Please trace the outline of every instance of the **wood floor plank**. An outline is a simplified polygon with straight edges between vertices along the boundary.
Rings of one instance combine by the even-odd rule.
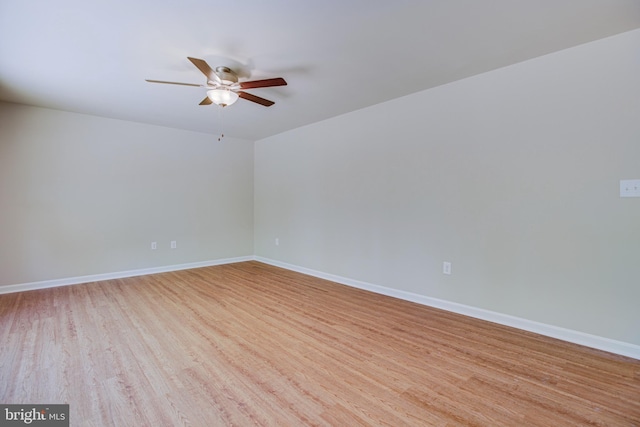
[[[202,426],[223,425],[304,426],[404,426],[428,425],[445,426],[547,426],[554,425],[640,426],[640,361],[345,286],[255,262],[226,265],[4,295],[0,295],[0,403],[69,403],[73,426]]]

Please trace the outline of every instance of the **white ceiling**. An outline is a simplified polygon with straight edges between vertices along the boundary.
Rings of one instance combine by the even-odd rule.
[[[344,113],[528,59],[640,27],[640,0],[333,0],[313,1],[287,0],[244,0],[232,1],[198,0],[0,0],[0,100],[216,134],[221,128],[227,136],[255,140]],[[241,74],[241,80],[284,77],[290,85],[282,87],[254,89],[248,91],[277,103],[269,108],[243,100],[223,110],[221,126],[218,106],[198,106],[206,94],[203,88],[145,83],[145,78],[203,84],[206,78],[187,60],[187,56],[202,58],[212,66],[227,65]]]

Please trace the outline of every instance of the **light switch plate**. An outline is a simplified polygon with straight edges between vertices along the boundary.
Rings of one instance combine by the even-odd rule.
[[[635,179],[633,180],[620,180],[620,197],[640,197],[640,179]]]

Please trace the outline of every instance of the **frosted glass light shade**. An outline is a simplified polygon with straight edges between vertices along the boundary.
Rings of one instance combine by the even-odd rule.
[[[227,89],[215,89],[207,91],[207,95],[211,101],[217,105],[224,106],[231,105],[236,102],[239,97],[237,93]]]

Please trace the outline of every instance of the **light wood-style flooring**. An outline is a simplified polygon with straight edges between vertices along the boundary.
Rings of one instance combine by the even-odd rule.
[[[375,425],[402,426],[640,426],[640,361],[635,360],[329,282],[256,262],[234,264],[11,294],[0,295],[0,403],[69,403],[71,426],[304,426],[311,425],[342,426]]]

